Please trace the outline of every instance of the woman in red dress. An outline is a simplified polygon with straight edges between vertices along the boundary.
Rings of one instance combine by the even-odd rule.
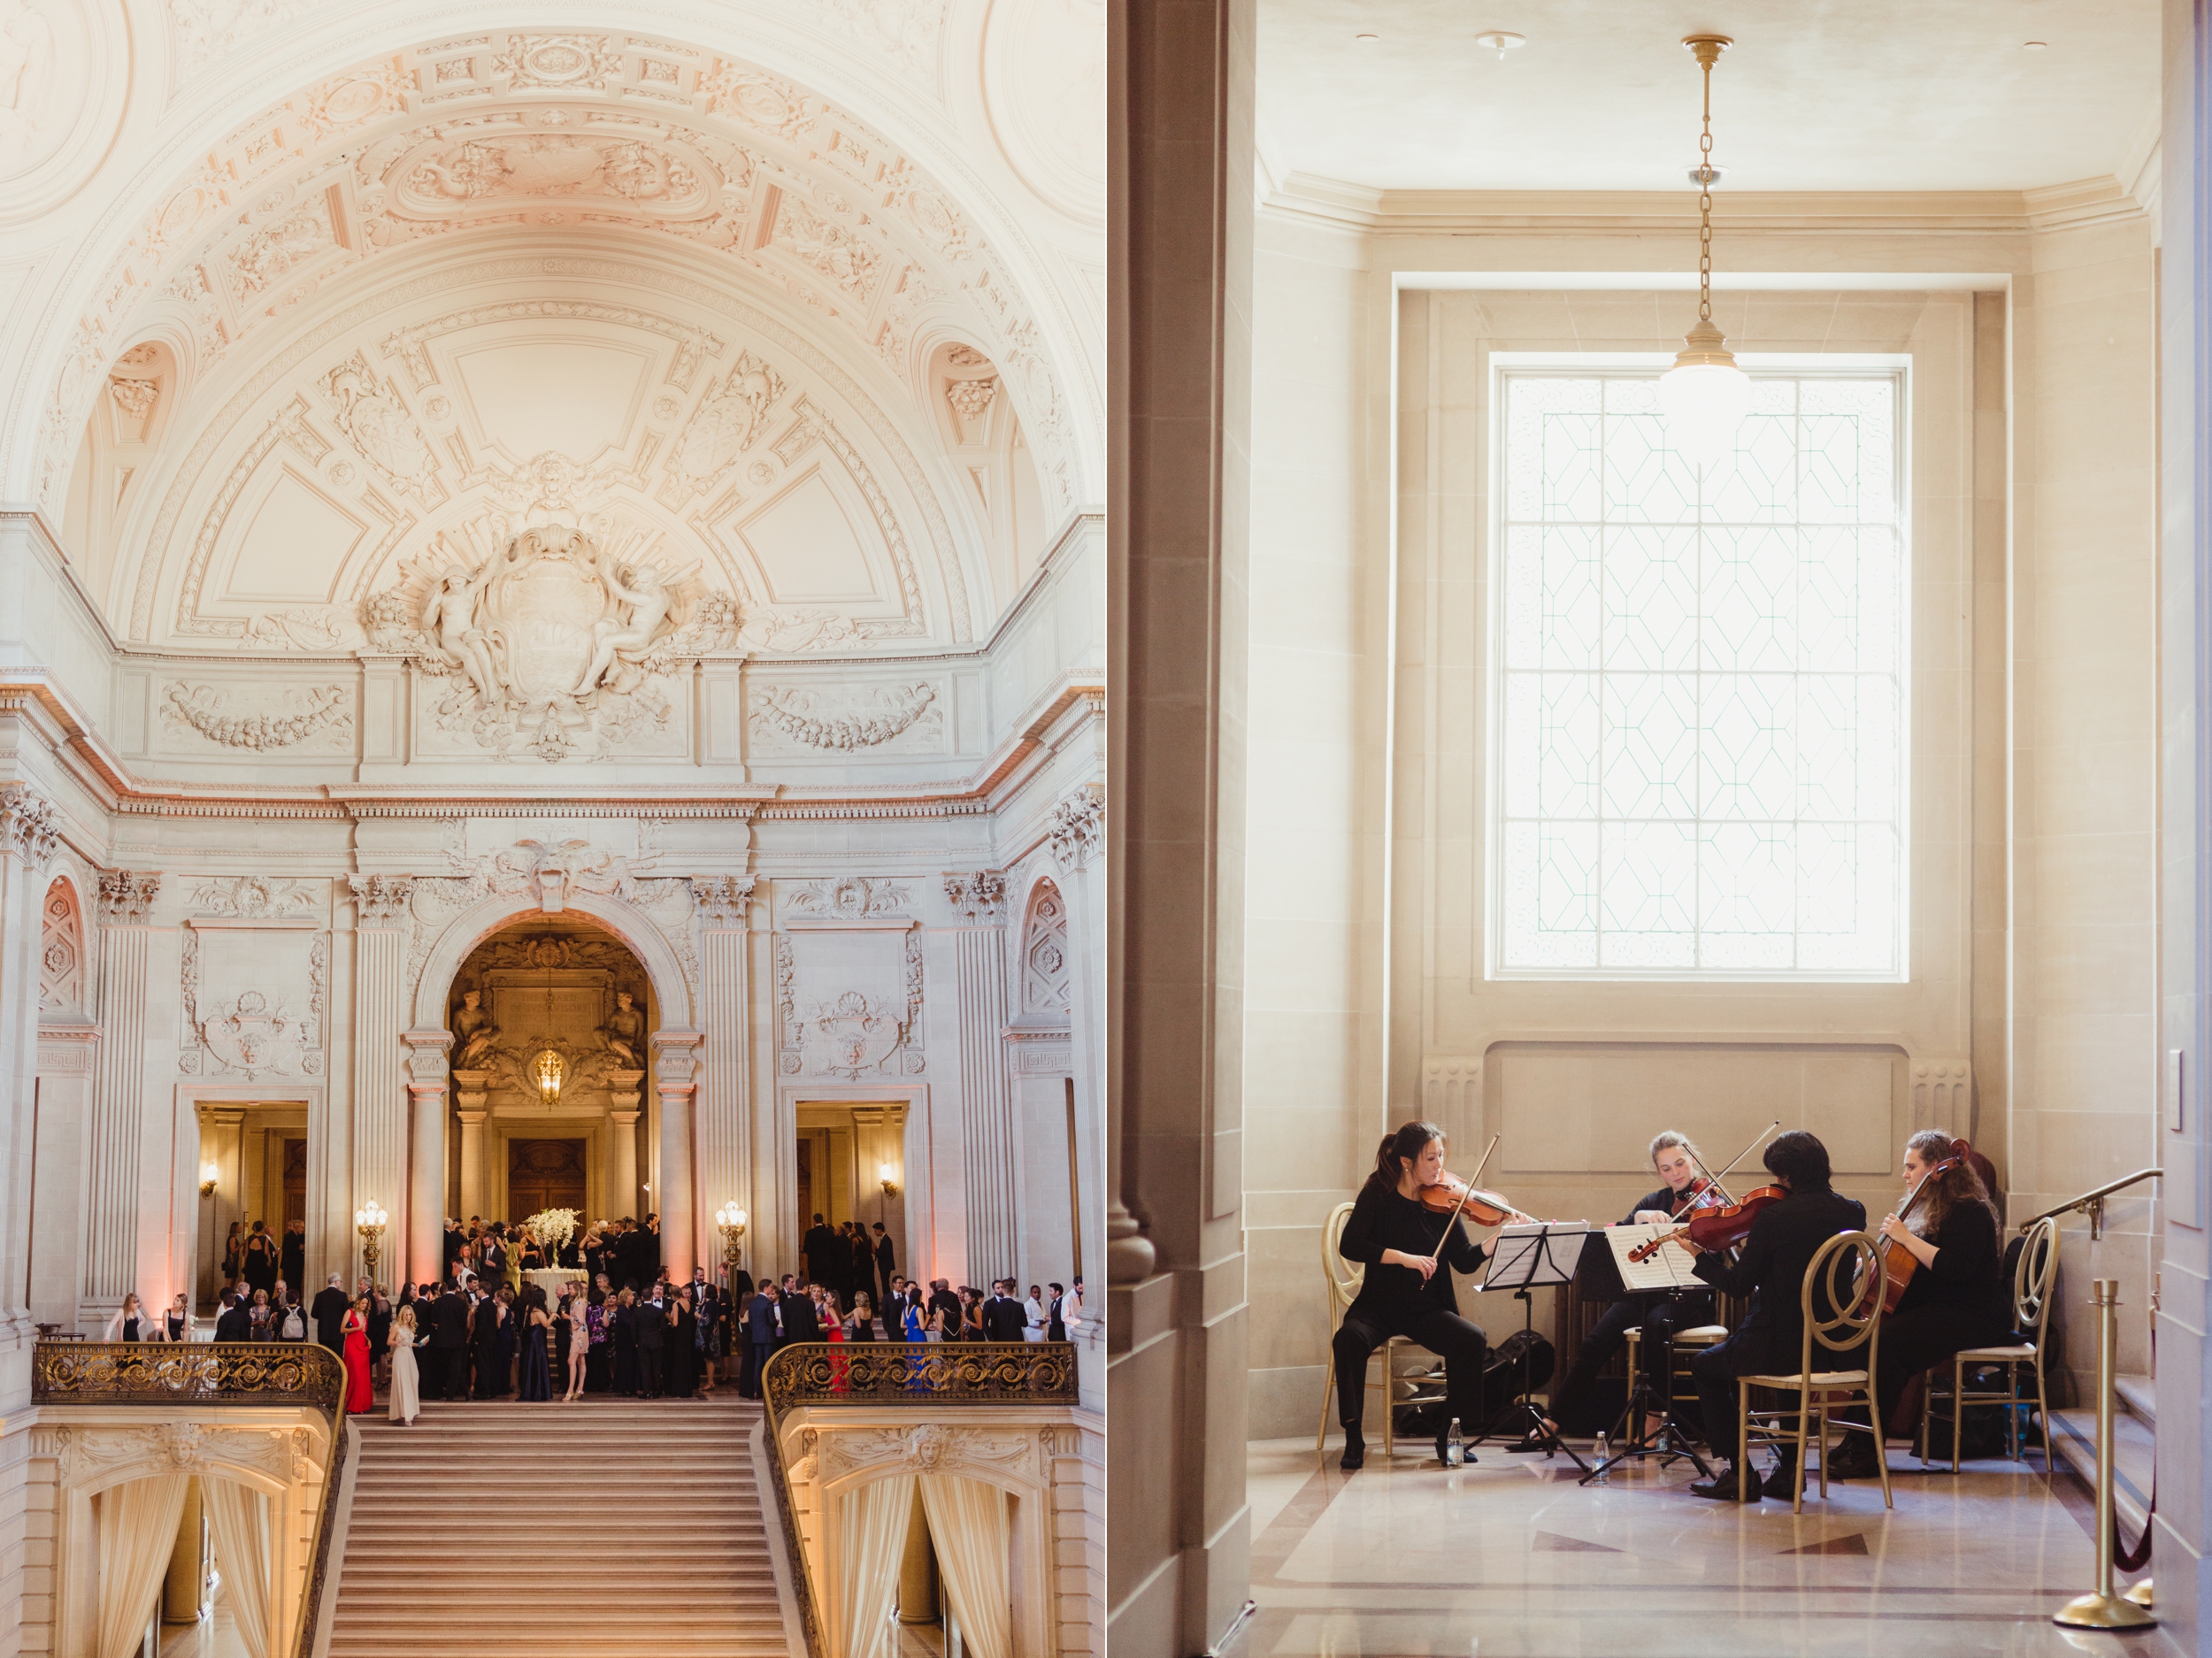
[[[342,1326],[343,1333],[343,1362],[349,1379],[345,1409],[348,1414],[365,1414],[372,1409],[372,1386],[367,1328],[369,1304],[366,1297],[357,1299],[344,1316]]]

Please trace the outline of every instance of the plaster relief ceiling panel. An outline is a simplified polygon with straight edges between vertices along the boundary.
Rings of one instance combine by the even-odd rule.
[[[588,464],[609,451],[626,448],[653,377],[655,352],[591,341],[534,336],[526,340],[458,350],[454,355],[455,372],[476,439],[517,464],[551,451]]]
[[[779,603],[849,606],[881,601],[881,586],[875,572],[890,563],[878,536],[872,556],[856,525],[856,518],[818,467],[741,523],[734,532],[756,562],[768,598]]]
[[[279,460],[267,469],[275,473],[228,557],[229,572],[220,591],[224,603],[245,606],[328,603],[348,559],[373,533],[373,525],[337,503],[290,464]]]
[[[2147,146],[2159,104],[2160,11],[2154,0],[1744,0],[1721,7],[1623,6],[1611,0],[1520,0],[1486,10],[1456,0],[1260,0],[1257,71],[1263,160],[1279,180],[1293,172],[1386,190],[1686,191],[1685,172],[1698,162],[1699,73],[1678,41],[1693,29],[1716,29],[1735,39],[1713,74],[1716,153],[1728,190],[2020,190],[2113,174]],[[1491,28],[1521,33],[1527,43],[1501,57],[1473,39]]]

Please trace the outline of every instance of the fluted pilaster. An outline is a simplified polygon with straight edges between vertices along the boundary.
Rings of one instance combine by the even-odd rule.
[[[749,922],[753,876],[694,879],[694,898],[703,920],[702,1026],[703,1063],[697,1078],[693,1109],[696,1214],[703,1217],[733,1199],[755,1215],[764,1211],[752,1190],[750,1081],[748,1060]],[[718,1260],[719,1249],[703,1240],[703,1259]]]
[[[352,1017],[353,1206],[373,1199],[394,1214],[394,1236],[413,1240],[412,1194],[409,1186],[409,1101],[405,1049],[400,1038],[410,1017],[404,977],[407,905],[412,883],[403,879],[356,877],[351,881],[357,916]]]
[[[453,1039],[449,1030],[416,1028],[402,1032],[401,1040],[407,1051],[406,1075],[412,1115],[412,1155],[410,1173],[406,1240],[409,1275],[417,1282],[442,1277],[442,1227],[446,1192],[446,1118],[449,1076],[447,1053]]]
[[[1002,874],[988,871],[945,877],[945,891],[970,924],[954,930],[956,994],[963,1111],[968,1271],[978,1283],[1018,1272],[1019,1246],[1012,1101],[1005,1069],[1002,1036],[1008,1016]]]
[[[83,1301],[104,1309],[136,1287],[141,1141],[144,1127],[148,971],[153,934],[149,921],[162,877],[119,870],[101,874],[98,891],[101,932],[99,959],[100,1009],[104,1028],[89,1135]]]

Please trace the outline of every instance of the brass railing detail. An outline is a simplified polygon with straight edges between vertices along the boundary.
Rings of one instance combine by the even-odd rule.
[[[826,1629],[816,1602],[782,1457],[778,1418],[785,1412],[804,1407],[906,1407],[928,1409],[1015,1404],[1080,1404],[1075,1352],[1071,1343],[796,1343],[775,1352],[762,1369],[761,1385],[767,1421],[764,1436],[810,1658],[829,1658]]]
[[[132,1343],[40,1342],[35,1347],[32,1401],[39,1404],[296,1405],[314,1408],[334,1423],[344,1398],[346,1375],[338,1356],[319,1345],[291,1343]]]
[[[803,1405],[910,1406],[934,1409],[1016,1403],[1079,1403],[1075,1352],[1070,1343],[798,1343],[773,1354],[763,1371],[763,1388],[771,1416]]]
[[[2040,1213],[2020,1224],[2019,1230],[2024,1235],[2041,1220],[2058,1217],[2078,1210],[2087,1211],[2091,1220],[2093,1241],[2101,1239],[2102,1232],[2105,1199],[2116,1193],[2145,1180],[2162,1178],[2162,1167],[2151,1167],[2106,1184]]]
[[[318,1625],[329,1570],[329,1562],[345,1460],[354,1435],[341,1417],[335,1423],[324,1485],[318,1508],[311,1567],[303,1587],[294,1647],[294,1658],[313,1658],[319,1634]]]

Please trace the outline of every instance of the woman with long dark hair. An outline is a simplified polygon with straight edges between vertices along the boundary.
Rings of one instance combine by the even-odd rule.
[[[1382,1139],[1375,1165],[1356,1199],[1339,1246],[1341,1256],[1365,1268],[1360,1289],[1333,1339],[1340,1418],[1347,1439],[1340,1467],[1353,1470],[1363,1465],[1363,1421],[1369,1357],[1391,1337],[1403,1336],[1442,1357],[1447,1366],[1447,1420],[1455,1416],[1468,1432],[1479,1432],[1486,1338],[1481,1328],[1459,1316],[1450,1271],[1472,1273],[1486,1257],[1459,1217],[1425,1209],[1418,1196],[1421,1187],[1439,1183],[1444,1171],[1444,1134],[1433,1123],[1413,1120]],[[1444,1459],[1445,1431],[1436,1439],[1440,1463]]]
[[[1932,1171],[1955,1155],[1955,1140],[1945,1130],[1928,1130],[1913,1134],[1906,1143],[1901,1170],[1905,1194],[1920,1193],[1907,1219],[1892,1211],[1876,1230],[1909,1252],[1916,1264],[1895,1311],[1883,1317],[1875,1382],[1878,1424],[1889,1424],[1909,1378],[1969,1347],[2002,1345],[2011,1340],[2011,1307],[2002,1270],[2004,1246],[2001,1217],[1971,1159],[1957,1155],[1953,1167],[1938,1175]],[[1878,1438],[1848,1433],[1829,1465],[1832,1478],[1873,1478]],[[1861,1407],[1854,1418],[1866,1420]]]

